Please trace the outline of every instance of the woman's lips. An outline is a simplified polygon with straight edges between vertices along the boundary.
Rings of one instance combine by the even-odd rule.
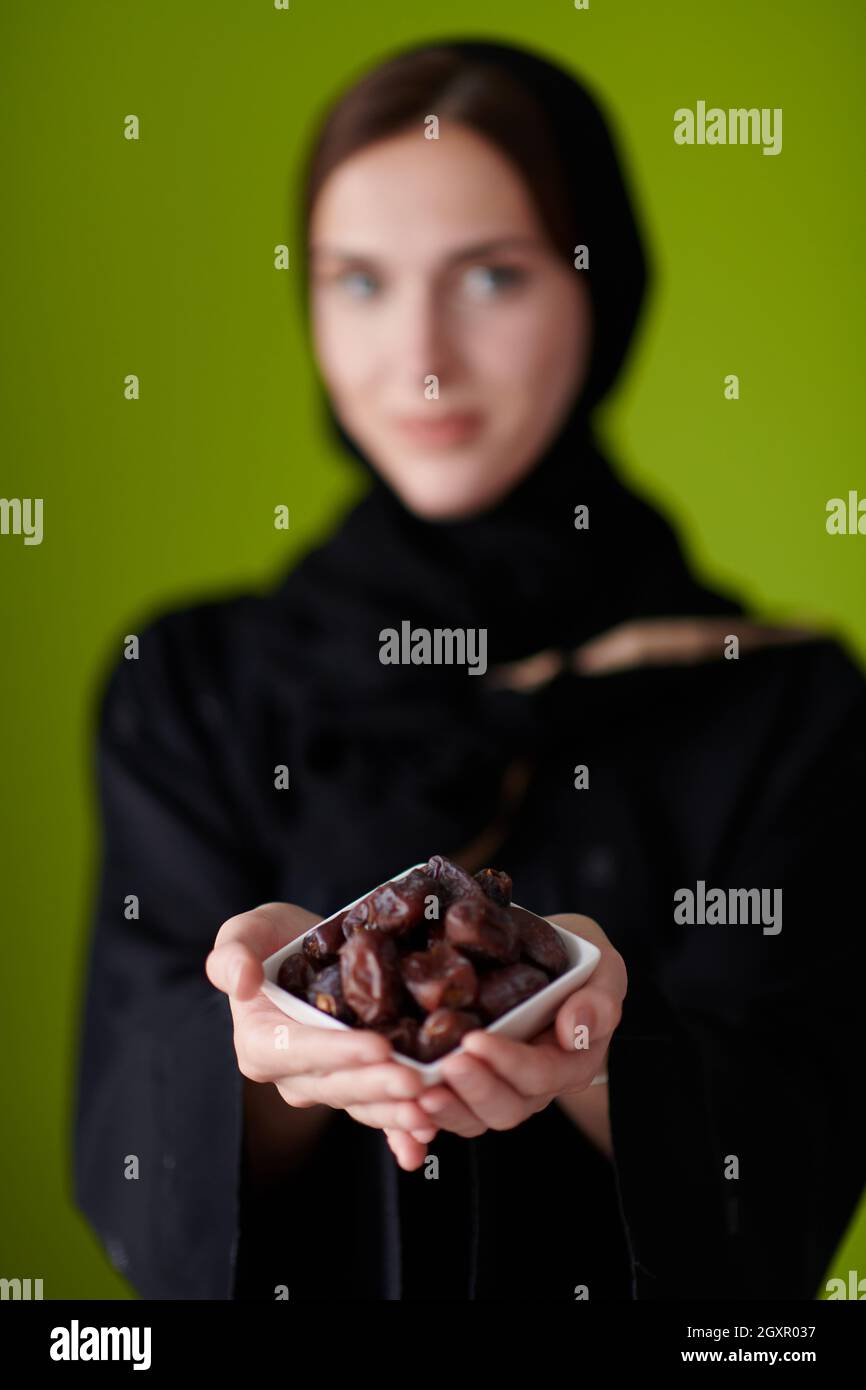
[[[430,415],[397,417],[396,426],[404,437],[414,442],[435,446],[447,446],[467,441],[481,429],[482,417],[479,412],[453,412],[448,414],[431,417]]]

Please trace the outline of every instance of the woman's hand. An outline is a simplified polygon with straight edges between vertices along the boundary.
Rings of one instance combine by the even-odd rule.
[[[553,1025],[527,1044],[477,1030],[464,1036],[461,1054],[443,1060],[442,1069],[448,1085],[436,1084],[425,1092],[418,1103],[438,1127],[466,1137],[475,1137],[488,1129],[505,1130],[515,1127],[559,1096],[583,1092],[605,1068],[610,1040],[620,1020],[628,980],[625,964],[600,927],[589,917],[570,914],[547,919],[599,946],[602,956],[591,978],[561,1004]],[[426,1156],[426,1144],[411,1136],[390,1129],[386,1131],[392,1150],[403,1168],[417,1168]],[[586,1035],[580,1029],[580,1024],[588,1026]]]
[[[262,960],[323,919],[286,903],[269,903],[227,920],[221,927],[205,964],[209,981],[228,995],[234,1022],[234,1041],[240,1072],[254,1082],[272,1082],[288,1106],[305,1108],[320,1104],[342,1109],[359,1122],[375,1128],[394,1126],[422,1143],[433,1138],[438,1128],[414,1101],[425,1088],[420,1073],[394,1061],[390,1043],[379,1034],[366,1029],[338,1030],[298,1023],[279,1010],[259,991],[263,978]]]

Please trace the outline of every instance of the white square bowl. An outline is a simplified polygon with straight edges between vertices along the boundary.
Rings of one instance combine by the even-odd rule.
[[[600,952],[595,944],[550,923],[563,941],[569,962],[566,971],[535,994],[480,1030],[518,1040],[531,1039],[550,1025],[563,1001],[584,983],[594,971],[600,958]],[[302,952],[307,931],[263,961],[264,977],[262,990],[280,1010],[297,1022],[332,1029],[348,1030],[352,1027],[281,988],[277,983],[280,966],[287,955]],[[463,1050],[461,1044],[431,1063],[422,1063],[393,1049],[394,1060],[419,1072],[429,1087],[443,1079],[439,1063]],[[373,888],[322,921],[328,923],[379,889]],[[378,886],[399,882],[416,869],[426,869],[426,861],[413,866]],[[511,909],[529,919],[542,920],[537,915],[512,902]],[[324,923],[316,923],[309,932]]]

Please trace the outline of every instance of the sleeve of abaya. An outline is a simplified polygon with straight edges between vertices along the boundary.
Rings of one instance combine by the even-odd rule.
[[[812,1299],[823,1295],[829,1264],[855,1212],[866,1181],[866,1132],[862,1124],[862,1041],[859,1036],[865,961],[862,903],[864,825],[862,791],[866,759],[866,687],[849,666],[840,686],[816,684],[809,718],[798,727],[781,726],[738,809],[706,887],[782,889],[782,929],[774,934],[750,923],[687,926],[685,947],[652,971],[629,970],[629,986],[620,1027],[611,1044],[608,1068],[611,1127],[621,1211],[632,1251],[637,1298],[697,1298]]]
[[[74,1143],[75,1197],[116,1267],[145,1298],[230,1298],[236,1245],[243,1118],[242,1077],[236,1061],[229,1003],[206,978],[203,965],[221,921],[269,896],[260,866],[244,851],[230,797],[221,783],[219,741],[208,741],[195,690],[188,687],[151,628],[141,636],[140,659],[119,662],[104,688],[99,715],[97,761],[102,847],[97,903],[87,958],[85,1006],[78,1064]]]

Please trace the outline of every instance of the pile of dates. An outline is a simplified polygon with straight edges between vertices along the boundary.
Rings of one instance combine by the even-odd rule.
[[[433,856],[425,867],[384,885],[306,935],[302,951],[285,957],[277,979],[282,988],[350,1026],[371,1028],[385,1035],[396,1051],[421,1062],[432,1062],[455,1048],[466,1031],[485,1027],[539,991],[569,967],[563,941],[550,924],[511,904],[512,881],[506,872],[490,868],[473,875],[442,856]]]

